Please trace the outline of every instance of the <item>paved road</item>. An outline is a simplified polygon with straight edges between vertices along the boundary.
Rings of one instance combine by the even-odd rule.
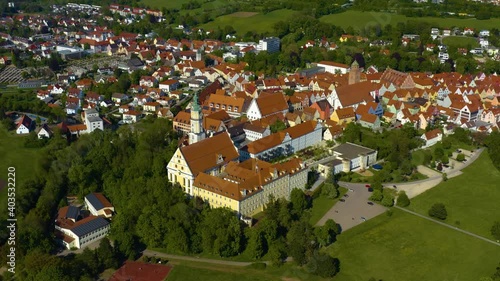
[[[236,266],[242,267],[247,266],[253,263],[254,262],[244,262],[230,261],[213,259],[201,258],[187,256],[173,255],[150,250],[144,250],[142,254],[147,256],[154,257],[158,257],[176,260],[181,260],[197,262],[201,262],[215,264],[223,265]],[[270,263],[266,261],[265,261],[264,263]]]
[[[394,207],[408,213],[419,217],[433,222],[449,228],[454,230],[465,234],[482,240],[493,244],[500,247],[500,243],[478,235],[473,233],[445,223],[428,217],[412,211],[406,209],[398,206]]]

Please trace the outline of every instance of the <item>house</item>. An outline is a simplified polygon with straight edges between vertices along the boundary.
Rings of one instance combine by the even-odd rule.
[[[323,134],[323,140],[327,141],[336,139],[337,138],[342,135],[343,131],[343,127],[339,125],[336,125],[328,127],[327,128]]]
[[[99,114],[97,110],[93,109],[88,109],[81,113],[85,116],[84,117],[86,129],[86,133],[91,133],[96,130],[100,130],[103,131],[104,129],[104,124],[103,120],[99,117]]]
[[[159,118],[168,118],[170,119],[174,117],[173,114],[169,108],[160,108],[156,113]]]
[[[31,118],[26,115],[22,115],[22,116],[17,123],[16,132],[16,134],[28,134],[34,129],[35,123]]]
[[[379,116],[373,114],[367,113],[369,114],[363,114],[359,120],[358,119],[358,123],[362,126],[373,130],[377,130],[380,129],[381,122]]]
[[[156,78],[152,76],[142,76],[139,81],[139,85],[141,86],[150,88],[154,87],[157,82],[158,82]]]
[[[179,85],[179,81],[173,79],[169,79],[165,81],[159,83],[159,89],[163,91],[164,92],[169,92],[173,91],[177,89]]]
[[[185,110],[187,111],[179,111],[173,120],[173,128],[177,133],[186,135],[190,133],[191,129],[191,115],[189,110]]]
[[[147,281],[165,281],[169,274],[173,267],[166,265],[162,264],[146,263],[138,261],[132,261],[128,260],[114,273],[108,281]]]
[[[47,124],[43,124],[37,129],[37,133],[38,139],[50,138],[53,136],[53,132],[52,131],[48,126]]]
[[[224,110],[230,116],[234,118],[240,117],[245,112],[247,103],[245,99],[246,98],[229,96],[221,94],[211,94],[206,100],[203,106],[203,113],[210,114],[219,111]]]
[[[345,108],[341,108],[336,110],[331,114],[330,119],[340,125],[347,124],[356,120],[356,114],[353,107],[347,107]]]
[[[282,93],[278,93],[272,94],[261,95],[257,98],[253,98],[247,110],[247,116],[250,120],[254,120],[258,119],[278,113],[282,113],[283,115],[287,113],[289,108],[287,103]]]
[[[111,100],[114,101],[116,106],[119,106],[120,104],[128,99],[128,96],[124,94],[117,93],[113,93],[113,95],[111,95]]]
[[[442,141],[443,134],[439,128],[432,130],[425,133],[421,136],[421,138],[424,142],[424,144],[422,147],[422,148],[426,148],[432,146],[437,143],[437,142]]]
[[[72,206],[67,206],[59,209],[57,217],[55,221],[55,235],[62,244],[68,249],[78,248],[77,249],[83,248],[105,237],[108,233],[110,229],[110,223],[105,218],[98,216],[94,216],[92,215],[82,219],[79,219],[81,216],[79,208]]]
[[[193,196],[193,185],[195,178],[198,174],[203,173],[214,175],[218,175],[222,172],[229,162],[238,160],[239,155],[228,133],[222,132],[209,138],[204,139],[189,145],[178,148],[174,155],[170,160],[167,166],[168,180],[173,183],[179,183],[183,190],[191,196]]]
[[[160,108],[160,103],[156,102],[148,102],[143,104],[143,109],[144,111],[153,112],[157,112]]]
[[[343,166],[342,171],[346,173],[357,169],[364,170],[370,166],[376,163],[378,151],[355,144],[347,142],[338,146],[333,149],[333,153],[336,158],[341,160]]]
[[[102,193],[91,193],[87,195],[86,195],[84,200],[85,202],[85,206],[93,216],[102,216],[108,218],[110,218],[113,214],[115,210],[114,207],[109,201]]]
[[[128,110],[128,111],[123,113],[122,119],[123,123],[128,124],[130,124],[138,122],[141,119],[142,113],[134,110]]]
[[[252,123],[246,123],[243,127],[244,133],[245,131],[245,136],[247,140],[254,141],[270,135],[271,133],[269,126],[263,127],[251,124]]]
[[[367,81],[338,87],[333,90],[331,95],[327,98],[330,103],[334,109],[349,107],[353,107],[356,109],[359,104],[365,104],[372,101],[375,101],[376,96],[378,95],[379,85]]]
[[[312,104],[310,107],[315,109],[319,112],[320,116],[319,118],[323,120],[331,119],[330,118],[332,109],[328,101],[324,100],[320,100]]]

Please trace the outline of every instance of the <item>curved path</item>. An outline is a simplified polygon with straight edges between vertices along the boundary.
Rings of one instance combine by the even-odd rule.
[[[479,235],[473,233],[445,223],[428,217],[418,213],[409,210],[398,206],[393,206],[396,208],[403,211],[408,213],[419,217],[433,222],[449,228],[454,230],[465,234],[482,240],[493,244],[500,247],[500,243],[489,239]]]
[[[173,255],[151,250],[144,250],[142,255],[153,257],[158,257],[170,259],[175,260],[179,260],[208,263],[223,265],[243,267],[246,266],[250,265],[254,262],[242,262],[222,260],[214,259],[200,258],[189,256]],[[264,263],[270,263],[267,261],[261,261]]]

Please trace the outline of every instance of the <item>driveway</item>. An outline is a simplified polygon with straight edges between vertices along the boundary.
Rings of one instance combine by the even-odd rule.
[[[365,186],[365,184],[353,183],[346,183],[342,182],[340,185],[350,190],[346,194],[350,197],[344,197],[345,202],[337,202],[317,223],[318,226],[324,225],[328,219],[332,219],[341,226],[343,232],[344,231],[357,225],[363,223],[362,216],[367,220],[372,218],[386,211],[386,208],[378,204],[370,205],[367,203],[371,194]]]

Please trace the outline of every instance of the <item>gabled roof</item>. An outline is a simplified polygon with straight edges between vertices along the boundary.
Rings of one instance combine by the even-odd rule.
[[[223,132],[202,140],[193,144],[179,148],[182,154],[191,171],[195,176],[199,173],[204,172],[210,169],[227,163],[238,158],[239,154],[231,140],[229,134],[225,132]],[[220,155],[222,156],[223,162],[221,163],[217,163],[218,157]]]
[[[288,110],[288,105],[282,93],[278,93],[274,94],[270,94],[263,97],[260,97],[256,99],[257,104],[262,115],[263,116],[264,116],[277,112],[281,111]]]
[[[102,193],[91,193],[85,196],[85,197],[90,204],[98,211],[104,208],[106,208],[113,207],[111,203],[106,199]]]

